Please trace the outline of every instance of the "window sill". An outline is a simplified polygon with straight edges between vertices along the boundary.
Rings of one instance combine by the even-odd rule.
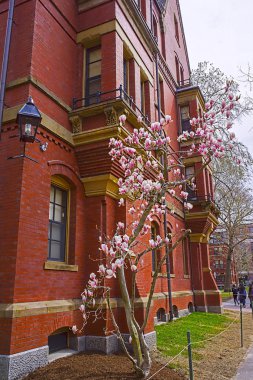
[[[49,270],[69,271],[76,272],[78,271],[78,265],[70,265],[62,262],[50,261],[46,261],[44,264],[44,269]]]
[[[190,277],[190,275],[184,275],[184,279],[189,279]]]

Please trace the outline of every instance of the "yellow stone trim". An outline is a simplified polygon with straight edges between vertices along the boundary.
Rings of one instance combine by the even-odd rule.
[[[44,264],[44,269],[46,270],[50,270],[67,271],[72,271],[77,272],[78,270],[78,265],[71,265],[61,262],[50,261],[46,261]]]
[[[215,226],[219,224],[218,220],[213,214],[208,211],[203,211],[205,212],[197,212],[187,213],[186,216],[185,215],[187,221],[190,220],[201,219],[205,218],[204,219],[208,218],[209,219],[213,222]]]
[[[44,93],[47,95],[60,106],[69,112],[71,111],[71,107],[68,105],[52,91],[50,90],[44,85],[35,78],[32,76],[25,76],[27,77],[18,78],[15,80],[11,81],[7,84],[6,89],[10,89],[24,84],[28,84],[30,83],[39,89]]]
[[[203,267],[202,271],[205,272],[211,272],[212,271],[210,267]]]
[[[194,242],[201,243],[203,242],[203,239],[205,239],[206,235],[201,233],[194,233],[196,234],[191,234],[189,235],[190,239],[190,242]]]
[[[184,275],[184,279],[190,279],[190,275]]]
[[[15,318],[31,316],[52,313],[56,313],[76,310],[81,305],[81,301],[77,299],[75,300],[72,299],[68,300],[58,300],[46,301],[30,302],[22,303],[4,304],[0,304],[0,318]]]
[[[78,309],[82,303],[80,299],[70,299],[66,300],[55,300],[45,301],[31,302],[7,304],[0,304],[0,318],[18,318],[23,317],[40,315],[47,314],[65,312],[71,312]],[[177,292],[172,292],[172,297],[175,298],[188,297],[193,295],[193,291],[179,291]],[[123,307],[123,303],[122,299],[118,298],[112,298],[110,300],[112,308]],[[135,300],[136,307],[147,306],[148,297],[140,297]],[[168,298],[168,293],[154,293],[153,300]],[[207,291],[208,294],[217,293],[217,291]],[[102,307],[107,308],[106,302]],[[200,291],[194,291],[195,294]],[[201,294],[205,292],[201,292]]]
[[[101,175],[89,177],[87,177],[80,180],[84,183],[85,195],[88,197],[95,196],[108,195],[116,199],[120,198],[119,197],[118,190],[118,178],[111,174],[103,174],[105,175]]]
[[[73,135],[73,139],[75,146],[79,146],[84,144],[88,144],[99,141],[107,140],[113,137],[120,137],[120,136],[124,137],[128,134],[121,128],[117,126],[114,127],[110,126],[104,126],[106,127],[99,128],[92,130],[87,131],[83,131],[79,133]]]
[[[190,101],[190,100],[194,100],[197,96],[197,99],[201,106],[204,111],[205,109],[205,102],[202,95],[201,90],[200,92],[199,88],[187,89],[187,88],[183,91],[181,91],[177,93],[177,99],[178,105],[182,105]]]
[[[85,44],[85,46],[90,47],[86,45],[91,41],[94,41],[96,38],[99,39],[101,35],[111,32],[116,30],[116,20],[113,20],[88,29],[84,31],[77,33],[77,38],[76,42],[79,43]]]
[[[51,132],[69,144],[73,146],[73,142],[72,133],[65,128],[47,115],[45,113],[41,112],[42,118],[42,126],[44,126],[47,130]],[[17,114],[20,109],[23,105],[24,104],[20,104],[20,105],[6,109],[4,109],[3,116],[3,123],[5,123],[12,122],[16,120]]]
[[[183,159],[184,164],[187,166],[191,164],[199,162],[203,163],[203,157],[201,156],[198,156],[194,157],[188,157]]]

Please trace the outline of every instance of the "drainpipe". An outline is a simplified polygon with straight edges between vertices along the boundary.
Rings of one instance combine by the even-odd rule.
[[[3,116],[4,100],[6,83],[7,71],[8,65],[9,53],[11,38],[12,27],[13,17],[14,8],[15,4],[15,0],[10,0],[9,3],[8,17],[7,21],[6,32],[4,48],[2,66],[0,86],[0,141],[1,139],[2,122]]]
[[[169,321],[173,321],[173,312],[172,297],[171,276],[171,272],[169,256],[170,254],[168,245],[167,244],[165,250],[166,254],[166,258],[167,278],[168,289],[169,307]],[[161,117],[161,103],[160,94],[159,81],[158,60],[158,51],[156,54],[156,75],[157,93],[157,97],[158,117],[158,121],[160,121]],[[164,167],[164,174],[165,180],[168,180],[168,176],[167,157],[166,152],[165,152],[163,157],[162,158],[162,163]],[[164,236],[168,235],[167,234],[167,208],[165,208],[164,219],[163,218],[164,232]]]

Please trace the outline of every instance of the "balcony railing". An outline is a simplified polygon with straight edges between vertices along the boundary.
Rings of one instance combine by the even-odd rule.
[[[144,123],[148,125],[151,124],[149,119],[136,104],[133,100],[133,98],[127,94],[127,93],[120,84],[119,88],[103,92],[99,91],[87,97],[81,98],[73,98],[72,105],[72,110],[76,110],[80,108],[94,106],[106,102],[118,100],[122,100],[124,102],[134,111],[137,116],[141,116]]]

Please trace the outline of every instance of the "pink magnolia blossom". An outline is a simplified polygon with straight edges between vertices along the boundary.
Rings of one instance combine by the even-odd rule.
[[[124,124],[126,120],[126,115],[123,114],[119,116],[119,122],[124,125]]]
[[[75,335],[78,330],[76,325],[72,326],[72,331]]]
[[[131,264],[131,271],[136,272],[137,270],[137,266],[133,264],[132,266]]]

